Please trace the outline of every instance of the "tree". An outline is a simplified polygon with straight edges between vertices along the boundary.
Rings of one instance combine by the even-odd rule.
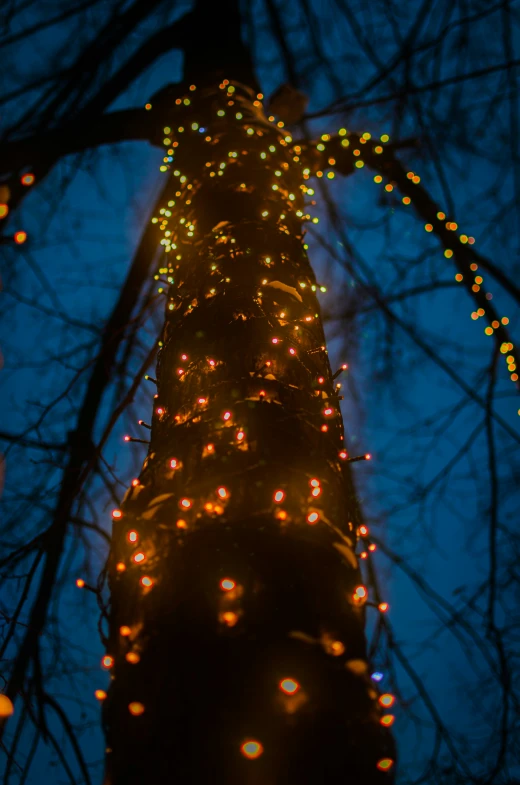
[[[301,177],[352,173],[360,163],[374,168],[388,195],[397,187],[443,245],[474,302],[516,377],[516,353],[508,328],[473,275],[476,266],[487,268],[513,297],[518,290],[496,265],[474,252],[470,237],[452,247],[453,224],[394,153],[416,143],[405,139],[394,146],[370,140],[370,135],[340,132],[312,142],[304,130],[297,142],[262,117],[252,68],[239,38],[239,18],[234,7],[205,10],[207,35],[201,39],[197,9],[158,34],[138,52],[140,69],[161,40],[185,48],[185,84],[165,87],[144,109],[101,114],[96,126],[84,120],[105,108],[134,70],[132,59],[69,119],[59,122],[39,140],[39,161],[29,160],[34,146],[29,135],[6,144],[3,162],[7,170],[29,163],[38,183],[61,154],[119,138],[147,138],[166,147],[163,169],[174,169],[153,216],[166,234],[157,263],[167,307],[161,341],[149,456],[126,501],[116,509],[109,573],[112,600],[106,665],[117,673],[103,708],[109,743],[109,778],[114,782],[183,776],[186,781],[209,778],[214,767],[253,782],[265,770],[281,780],[319,777],[325,756],[331,777],[348,769],[361,782],[385,780],[394,754],[367,671],[360,606],[366,594],[353,557],[354,530],[373,548],[355,503],[333,376],[325,352],[314,278],[302,249],[301,220],[306,216]],[[35,553],[25,597],[36,574],[41,582],[14,663],[7,692],[13,697],[28,684],[26,711],[33,691],[41,708],[36,724],[45,734],[48,709],[60,710],[40,678],[38,637],[44,628],[74,507],[119,413],[129,404],[154,352],[148,352],[104,433],[94,445],[94,427],[102,396],[117,363],[123,331],[139,303],[158,226],[154,222],[144,236],[104,335],[76,424],[69,436],[67,459],[51,528],[9,556],[9,567]],[[114,46],[151,8],[135,2],[78,60],[78,68],[111,40]],[[433,355],[467,397],[487,410],[487,432],[495,421],[514,438],[514,430],[449,365]],[[236,685],[260,681],[264,688],[244,697],[232,684],[219,685],[222,670],[235,676]],[[27,187],[17,170],[10,184],[10,214]],[[239,721],[226,714],[225,731],[197,732],[234,707]],[[332,700],[323,708],[309,684],[325,680]],[[373,299],[385,315],[406,328],[375,288]],[[370,593],[382,610],[377,579],[369,562]],[[348,706],[336,699],[334,679],[345,684]],[[59,94],[43,112],[42,119],[59,115]],[[347,247],[339,218],[329,202],[331,221]],[[220,666],[201,677],[209,651]],[[379,627],[398,656],[399,648],[388,627]],[[269,669],[257,661],[259,648],[270,652]],[[172,757],[163,755],[182,720]],[[291,728],[286,746],[276,745],[283,728]],[[275,31],[280,20],[273,5],[267,4]],[[420,349],[432,353],[422,336],[413,336]],[[498,649],[502,646],[496,625],[489,623]],[[18,618],[15,612],[6,640],[12,639]],[[266,719],[273,703],[279,726]],[[205,583],[190,591],[198,581],[201,558]],[[244,729],[250,715],[258,722],[253,731]],[[27,129],[28,118],[14,126],[14,132]],[[134,746],[144,753],[137,759],[127,754]],[[314,563],[310,556],[323,547],[323,556]],[[500,677],[507,686],[507,667],[502,664]],[[205,554],[220,548],[218,562]],[[201,735],[211,747],[206,758],[202,742]],[[279,116],[289,99],[282,94]],[[440,721],[441,737],[451,743]],[[170,690],[160,676],[168,672]],[[342,532],[334,523],[347,522]]]

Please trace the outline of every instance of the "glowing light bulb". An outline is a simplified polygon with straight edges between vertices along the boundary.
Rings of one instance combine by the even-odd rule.
[[[228,422],[231,417],[232,416],[230,411],[225,411],[223,415],[223,420]]]
[[[85,582],[83,579],[79,578],[76,581],[76,585],[78,588],[82,588],[85,586]]]
[[[180,506],[186,509],[187,509],[191,508],[192,504],[192,502],[191,500],[187,498],[183,498],[180,502]]]
[[[382,695],[379,698],[379,703],[386,708],[387,708],[391,707],[394,703],[396,698],[392,695],[387,693]]]
[[[112,518],[114,519],[118,519],[122,518],[123,514],[121,510],[119,509],[114,509],[112,512]]]
[[[307,517],[307,522],[312,525],[316,523],[319,519],[319,515],[317,512],[313,511],[314,512],[309,513]]]
[[[134,716],[139,716],[143,714],[145,710],[144,706],[141,702],[133,701],[128,706],[129,712]]]
[[[383,602],[378,605],[379,612],[385,612],[389,609],[389,605],[387,602]]]
[[[236,437],[237,441],[241,442],[245,437],[245,433],[242,431],[238,431],[236,435]]]
[[[128,625],[124,625],[120,627],[119,631],[121,636],[126,637],[130,635],[131,633],[131,629]]]
[[[358,534],[361,536],[367,536],[369,532],[368,527],[364,525],[361,525],[358,529]]]
[[[331,407],[327,407],[323,412],[325,416],[329,416],[333,414],[333,410]]]
[[[177,468],[178,464],[178,460],[176,458],[172,458],[170,461],[170,468],[174,469]]]
[[[146,558],[144,553],[140,552],[134,555],[133,559],[135,563],[139,563],[143,562]]]
[[[159,406],[156,410],[156,414],[159,416],[162,416],[164,413],[164,408],[160,407]]]
[[[279,343],[279,339],[277,338],[273,338],[272,341],[273,344],[277,344]]]
[[[333,641],[330,647],[331,651],[334,656],[339,656],[343,654],[345,650],[344,644],[340,641]]]
[[[229,627],[235,626],[238,621],[238,615],[234,612],[230,611],[226,611],[220,615],[220,620],[224,623]]]
[[[16,244],[22,244],[26,241],[27,237],[27,233],[24,231],[17,231],[14,235],[14,240]]]
[[[31,173],[27,173],[22,176],[20,180],[22,185],[27,186],[28,186],[32,185],[35,181],[35,176]]]
[[[225,487],[222,486],[217,489],[217,493],[221,499],[225,499],[229,497],[229,493]]]
[[[223,591],[230,591],[235,588],[236,584],[232,579],[227,578],[220,580],[220,586]]]
[[[101,689],[97,689],[94,694],[97,700],[102,701],[106,699],[107,695],[106,691],[105,691]]]
[[[141,585],[146,588],[150,588],[153,584],[153,582],[151,578],[147,576],[143,576],[140,581]]]
[[[177,528],[184,529],[188,528],[187,527],[187,524],[185,520],[181,519],[178,519],[176,523]]]
[[[105,655],[102,659],[102,665],[105,669],[109,669],[113,667],[114,661],[113,657],[109,655]]]
[[[277,503],[279,503],[283,501],[285,497],[285,492],[282,490],[276,490],[273,496],[273,500]]]
[[[363,604],[367,600],[368,594],[366,587],[362,586],[359,586],[355,588],[353,595],[353,600],[358,604]]]
[[[137,542],[138,538],[138,533],[134,530],[132,530],[128,532],[127,537],[128,541],[133,543]]]
[[[125,658],[129,663],[133,664],[137,664],[140,660],[140,655],[136,652],[128,652],[125,656]]]
[[[371,454],[365,454],[365,460],[371,460],[372,457]]]
[[[391,769],[393,765],[393,760],[389,758],[385,758],[378,761],[377,766],[378,769],[383,771],[387,771]]]
[[[119,562],[116,566],[116,570],[119,572],[123,572],[126,570],[126,566],[123,562]]]
[[[380,722],[380,724],[386,727],[390,727],[394,724],[395,719],[394,715],[389,714],[381,717]]]
[[[263,752],[263,747],[258,741],[252,740],[246,740],[241,746],[241,751],[244,756],[249,759],[255,759],[259,757]]]
[[[140,485],[140,483],[139,479],[135,478],[134,480],[133,478],[131,485],[134,487],[136,487]]]
[[[339,456],[342,460],[346,460],[348,458],[348,454],[347,451],[343,450],[344,451],[339,452]]]
[[[282,691],[288,695],[292,695],[296,693],[300,688],[299,683],[294,680],[290,678],[285,678],[280,682],[279,686]]]

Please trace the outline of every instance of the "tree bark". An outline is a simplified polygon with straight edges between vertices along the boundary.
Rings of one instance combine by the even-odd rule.
[[[343,424],[322,328],[314,275],[303,244],[302,218],[306,210],[302,165],[287,133],[266,120],[253,90],[235,82],[179,92],[176,126],[165,132],[166,159],[172,150],[171,177],[179,179],[176,194],[157,216],[166,260],[161,273],[167,280],[166,316],[157,369],[157,386],[149,451],[142,470],[115,514],[109,572],[111,598],[108,664],[113,676],[104,709],[107,744],[106,783],[112,785],[206,785],[297,785],[344,782],[367,785],[393,781],[395,755],[390,731],[381,724],[382,709],[366,663],[362,582],[355,554],[356,510],[343,439]]]

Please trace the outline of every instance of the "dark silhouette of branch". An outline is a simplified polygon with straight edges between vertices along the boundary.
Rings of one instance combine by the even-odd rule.
[[[150,262],[154,257],[154,228],[151,223],[145,229],[117,301],[104,329],[101,348],[92,370],[78,415],[76,429],[70,436],[67,465],[64,470],[53,520],[44,542],[45,561],[39,587],[29,617],[29,626],[17,653],[6,691],[7,696],[14,698],[22,688],[29,663],[34,657],[37,642],[46,620],[48,606],[54,589],[63,549],[68,524],[77,495],[96,461],[96,453],[92,440],[92,433],[103,395],[110,380],[118,349],[125,337],[125,329],[139,298],[142,287],[149,273]],[[167,199],[172,187],[168,182],[160,196],[161,200]]]

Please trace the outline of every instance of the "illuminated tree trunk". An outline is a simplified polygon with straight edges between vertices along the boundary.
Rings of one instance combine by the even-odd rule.
[[[392,781],[394,751],[389,731],[380,724],[382,710],[366,664],[363,591],[355,553],[355,513],[343,443],[343,426],[320,318],[315,279],[303,245],[302,218],[306,214],[303,166],[287,132],[266,121],[255,93],[238,83],[180,92],[165,139],[166,157],[173,156],[170,176],[178,181],[177,193],[156,216],[167,258],[161,271],[168,294],[165,323],[157,369],[157,391],[148,457],[115,517],[109,572],[111,595],[109,654],[114,677],[103,709],[107,735],[107,784],[204,785],[298,785],[341,782],[362,785]]]

